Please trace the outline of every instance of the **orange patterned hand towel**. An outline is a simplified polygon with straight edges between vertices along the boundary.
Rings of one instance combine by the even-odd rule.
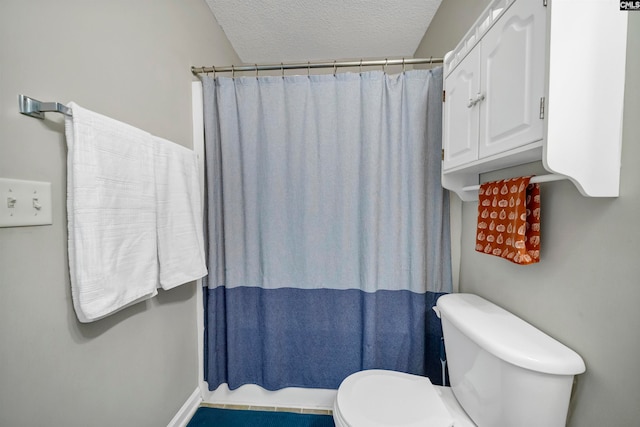
[[[478,217],[476,241],[476,251],[501,257],[517,264],[527,265],[539,262],[540,249],[540,193],[539,184],[530,184],[530,176],[485,183],[481,185],[479,192]]]

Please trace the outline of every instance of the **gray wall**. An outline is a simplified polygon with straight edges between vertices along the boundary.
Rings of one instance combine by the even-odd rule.
[[[238,59],[203,0],[115,0],[103,1],[69,0],[47,1],[1,0],[0,5],[0,177],[52,182],[53,192],[53,226],[0,228],[0,426],[166,426],[198,384],[196,316],[196,288],[192,282],[94,323],[80,324],[76,319],[71,300],[66,251],[65,175],[66,171],[64,130],[60,114],[49,114],[45,122],[18,114],[16,94],[22,93],[44,101],[75,102],[83,106],[187,146],[191,146],[191,65],[236,63]]]
[[[481,0],[470,2],[466,0],[443,0],[426,33],[416,51],[414,57],[428,58],[433,57],[443,57],[449,51],[453,49],[475,21],[491,0]],[[459,291],[461,229],[457,224],[461,222],[462,202],[454,193],[450,199],[451,220],[452,274],[454,291]]]
[[[592,199],[583,197],[570,182],[547,183],[542,186],[542,255],[540,263],[532,266],[517,266],[498,258],[474,252],[477,203],[462,203],[461,217],[451,225],[461,237],[460,256],[460,290],[481,295],[515,313],[575,350],[584,358],[588,371],[577,378],[572,404],[569,425],[578,427],[637,426],[640,419],[640,366],[637,355],[640,351],[640,261],[638,214],[640,210],[640,168],[636,165],[640,154],[640,78],[640,13],[629,13],[629,22],[621,180],[621,196],[614,199]],[[458,19],[468,26],[476,19],[455,1],[445,0],[441,7],[417,54],[440,55],[453,48],[465,30],[458,31]],[[540,165],[530,165],[484,176],[482,180],[497,179],[505,175],[525,174],[540,169]]]

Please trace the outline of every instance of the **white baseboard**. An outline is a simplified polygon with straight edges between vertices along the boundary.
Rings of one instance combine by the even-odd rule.
[[[202,402],[202,398],[199,386],[197,387],[166,427],[185,427],[188,423],[191,418]]]
[[[203,402],[213,404],[232,404],[237,405],[278,407],[291,408],[332,410],[337,390],[325,389],[287,388],[275,391],[268,391],[254,384],[246,384],[234,390],[229,390],[227,384],[223,384],[213,391],[208,390],[204,381],[201,385]]]

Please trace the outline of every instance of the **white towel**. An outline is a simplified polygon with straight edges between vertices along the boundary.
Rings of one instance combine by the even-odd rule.
[[[154,179],[154,141],[150,134],[131,126],[87,110],[73,103],[69,103],[74,116],[65,122],[68,150],[67,181],[68,248],[73,301],[78,319],[82,322],[94,321],[132,304],[157,295],[158,270],[156,225],[156,204]]]
[[[157,216],[158,255],[160,267],[159,285],[165,290],[200,278],[207,274],[204,251],[201,205],[197,158],[193,151],[164,139],[155,137],[155,145]]]

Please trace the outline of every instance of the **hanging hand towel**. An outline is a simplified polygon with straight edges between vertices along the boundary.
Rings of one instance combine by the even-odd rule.
[[[198,173],[197,157],[193,151],[165,139],[155,137],[154,143],[156,171],[157,221],[158,254],[160,270],[159,286],[166,290],[200,278],[207,274],[204,251],[202,223],[202,209]]]
[[[69,103],[74,117],[66,119],[65,127],[68,150],[67,181],[68,249],[73,302],[78,319],[82,322],[95,321],[134,303],[150,298],[157,294],[158,267],[157,254],[153,140],[149,134],[136,128],[82,108],[74,103]]]
[[[479,191],[478,217],[476,241],[476,251],[502,257],[517,264],[530,264],[539,262],[540,250],[540,193],[539,184],[529,184],[530,177],[521,177],[482,184]]]

